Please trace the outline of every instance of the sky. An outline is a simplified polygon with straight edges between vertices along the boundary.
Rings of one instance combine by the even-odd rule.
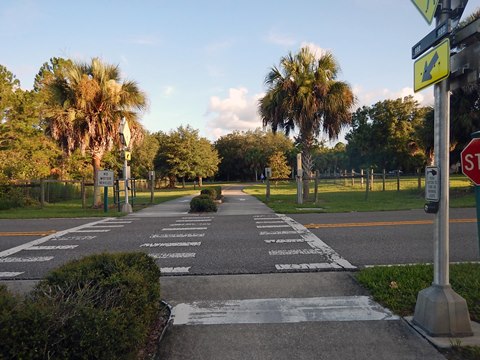
[[[257,111],[259,99],[267,91],[263,81],[271,67],[278,65],[281,58],[290,52],[295,53],[305,45],[318,52],[331,51],[342,69],[338,79],[349,83],[358,99],[357,106],[369,106],[379,101],[413,94],[413,61],[411,57],[411,47],[433,29],[409,0],[237,0],[85,0],[79,1],[57,0],[0,0],[0,62],[20,80],[22,88],[31,89],[38,69],[53,56],[88,62],[95,56],[110,64],[118,65],[124,79],[134,80],[147,95],[149,104],[147,111],[140,116],[146,130],[167,132],[188,125],[199,130],[200,135],[214,141],[220,136],[236,131],[254,130],[263,126]],[[414,95],[422,105],[433,105],[433,91],[431,87]],[[480,7],[480,0],[469,0],[464,17]]]

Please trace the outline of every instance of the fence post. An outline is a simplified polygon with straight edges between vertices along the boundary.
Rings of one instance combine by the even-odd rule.
[[[82,178],[81,183],[81,190],[82,208],[85,209],[86,207],[86,195],[85,180],[86,179]]]
[[[363,188],[364,182],[364,169],[362,169],[360,170],[361,182],[361,188]]]
[[[352,176],[352,187],[354,187],[355,183],[355,172],[353,168],[352,170],[352,174],[351,172]]]
[[[371,178],[370,183],[370,190],[373,191],[374,181],[374,173],[373,169],[370,169],[370,174]]]
[[[382,190],[384,193],[385,189],[386,177],[386,171],[384,167],[382,174]]]
[[[44,179],[40,179],[40,205],[43,210],[45,203],[45,184]]]
[[[397,191],[400,191],[400,170],[397,170]]]
[[[417,168],[418,182],[418,190],[420,191],[422,187],[421,175],[422,173],[420,168]]]
[[[370,169],[367,169],[366,178],[366,187],[365,200],[368,200],[368,196],[370,187]]]

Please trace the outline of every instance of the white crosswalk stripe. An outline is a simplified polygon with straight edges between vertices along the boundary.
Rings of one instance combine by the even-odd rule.
[[[33,262],[44,262],[52,260],[55,257],[51,256],[45,256],[41,257],[4,257],[0,258],[0,263],[14,263]]]
[[[277,270],[281,271],[302,270],[312,270],[333,269],[340,269],[342,268],[338,265],[334,263],[304,263],[300,264],[276,264],[275,266]]]
[[[200,246],[201,244],[201,242],[176,242],[172,243],[145,243],[139,246],[142,247],[149,247],[153,248],[154,247],[183,247],[196,246]]]
[[[34,250],[64,250],[73,249],[79,246],[77,245],[62,245],[58,246],[32,246],[28,248],[24,249],[29,251]]]
[[[161,267],[160,270],[162,274],[172,274],[189,273],[191,267],[189,266],[187,267]]]
[[[155,259],[162,259],[181,258],[194,258],[196,255],[196,253],[150,253],[148,255]]]
[[[160,238],[181,238],[200,237],[204,237],[205,235],[205,233],[183,233],[179,234],[154,234],[150,236],[151,239]]]
[[[25,272],[0,272],[0,278],[8,278],[17,276],[22,274]]]

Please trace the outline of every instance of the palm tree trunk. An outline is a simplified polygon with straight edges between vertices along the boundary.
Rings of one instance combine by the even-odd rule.
[[[98,185],[98,178],[97,174],[100,169],[101,159],[100,155],[96,153],[95,152],[92,156],[92,162],[94,173],[94,184],[93,203],[93,207],[97,208],[101,206],[102,204],[101,193],[101,189]]]
[[[199,188],[202,188],[203,184],[203,177],[201,176],[198,177],[199,181]]]

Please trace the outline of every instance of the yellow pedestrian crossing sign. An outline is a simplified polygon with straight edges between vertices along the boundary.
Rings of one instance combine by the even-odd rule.
[[[420,12],[425,19],[429,25],[431,24],[437,8],[439,1],[440,0],[411,0]]]
[[[435,47],[414,62],[414,91],[417,92],[448,77],[450,73],[450,42],[448,38]]]

